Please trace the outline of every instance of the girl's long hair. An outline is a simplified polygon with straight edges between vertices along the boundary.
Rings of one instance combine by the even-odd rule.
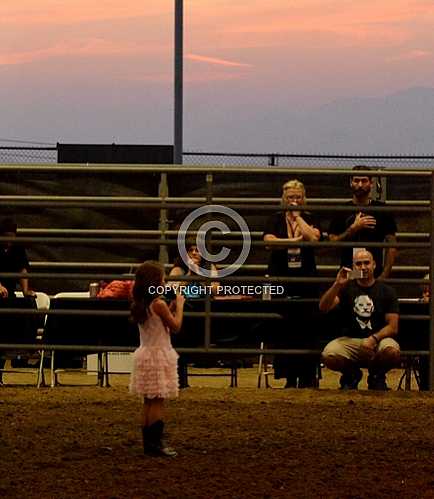
[[[149,314],[149,307],[151,303],[156,297],[155,289],[162,284],[164,273],[164,267],[159,263],[155,261],[146,261],[137,268],[134,285],[132,291],[131,316],[134,322],[141,324],[146,320]],[[150,287],[154,287],[153,292],[150,292]]]

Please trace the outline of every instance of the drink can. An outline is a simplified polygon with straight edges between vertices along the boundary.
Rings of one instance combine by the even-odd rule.
[[[268,284],[264,284],[266,285],[263,285],[262,299],[266,301],[271,300],[271,294],[270,285]]]
[[[267,301],[271,300],[271,290],[270,285],[267,281],[262,287],[262,300],[266,300]],[[269,276],[267,275],[264,277],[268,278]]]
[[[97,297],[99,290],[99,283],[97,282],[91,282],[89,286],[89,295],[92,299],[93,298]]]

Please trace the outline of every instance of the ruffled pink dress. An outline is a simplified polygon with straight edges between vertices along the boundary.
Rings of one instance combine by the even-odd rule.
[[[174,398],[178,396],[179,392],[178,372],[177,367],[178,354],[172,346],[170,340],[170,334],[168,329],[163,323],[160,317],[152,311],[152,303],[150,309],[150,314],[143,324],[139,324],[140,340],[140,347],[136,349],[133,355],[133,367],[131,375],[129,388],[130,392],[148,398]]]

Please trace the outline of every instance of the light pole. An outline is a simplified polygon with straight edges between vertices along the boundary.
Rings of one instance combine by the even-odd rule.
[[[174,164],[182,164],[183,142],[183,0],[175,0],[175,18],[174,41],[174,126]]]
[[[183,0],[175,0],[174,31],[174,146],[173,163],[181,165],[183,161],[183,65]],[[169,227],[167,216],[167,210],[161,208],[160,212],[159,229],[161,232],[161,237],[165,239],[165,233]],[[159,189],[159,196],[164,198],[168,196],[168,190],[167,173],[161,173]],[[169,262],[167,247],[165,244],[159,246],[159,261],[164,264]]]

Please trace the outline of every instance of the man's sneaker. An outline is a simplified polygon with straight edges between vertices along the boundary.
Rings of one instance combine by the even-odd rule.
[[[373,390],[381,391],[385,391],[389,390],[389,389],[386,383],[386,378],[385,374],[369,374],[367,379],[368,389]]]
[[[358,385],[363,375],[362,371],[359,369],[355,369],[357,370],[350,371],[343,373],[340,379],[340,385],[342,390],[358,390]]]

